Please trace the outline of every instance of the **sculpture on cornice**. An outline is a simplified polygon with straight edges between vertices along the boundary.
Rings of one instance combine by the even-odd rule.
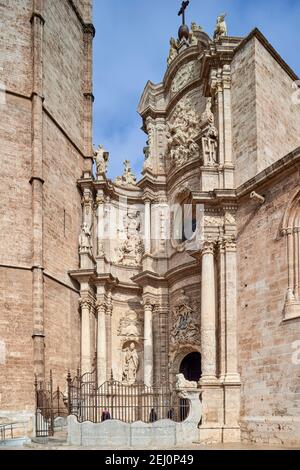
[[[198,40],[197,33],[201,32],[202,30],[202,28],[194,22],[192,22],[191,25],[191,30],[189,34],[189,38],[190,44],[191,46],[196,45],[198,44]]]
[[[228,34],[227,27],[225,19],[226,15],[226,13],[223,14],[217,17],[217,23],[215,29],[214,35],[214,39],[217,40],[221,37],[227,36]]]
[[[106,174],[108,166],[109,157],[109,153],[104,149],[103,145],[99,145],[98,149],[94,151],[94,157],[96,165],[96,174],[98,179],[103,177]]]
[[[167,61],[168,66],[170,65],[173,60],[177,57],[178,53],[178,41],[177,41],[172,37],[171,36],[170,43],[170,50],[169,55]]]
[[[173,324],[171,331],[170,338],[171,342],[171,346],[176,347],[179,345],[194,345],[199,343],[200,333],[200,329],[198,324],[200,316],[199,312],[197,312],[198,308],[195,302],[193,302],[186,296],[184,291],[182,291],[181,295],[176,304],[172,312]]]
[[[136,378],[139,365],[139,359],[135,344],[133,341],[125,351],[124,359],[123,374],[122,381],[127,385],[132,385],[136,382]]]
[[[199,132],[199,121],[195,111],[192,106],[190,100],[187,99],[183,102],[179,102],[173,115],[172,121],[168,123],[167,130],[167,150],[170,164],[177,166],[184,164],[190,159],[192,160],[199,157],[199,147],[195,140],[196,137]]]
[[[79,252],[80,254],[87,253],[91,253],[92,246],[91,235],[91,231],[86,222],[82,224],[81,231],[81,232],[79,236]]]
[[[123,176],[115,178],[115,183],[116,185],[125,186],[136,186],[137,181],[136,177],[132,171],[131,169],[131,165],[129,160],[125,160],[124,163],[124,171]]]

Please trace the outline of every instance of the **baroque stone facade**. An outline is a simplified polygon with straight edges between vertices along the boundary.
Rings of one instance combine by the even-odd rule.
[[[2,222],[3,251],[1,260],[3,320],[0,324],[0,369],[8,377],[0,392],[0,416],[33,409],[33,372],[42,377],[52,367],[59,382],[63,381],[68,369],[89,372],[96,366],[99,385],[111,377],[128,385],[140,382],[149,385],[169,381],[174,388],[193,383],[201,395],[202,417],[198,432],[198,442],[237,442],[241,440],[292,445],[300,442],[299,361],[300,275],[299,220],[300,104],[292,100],[293,84],[298,78],[256,28],[245,38],[228,36],[225,15],[219,16],[213,40],[193,22],[189,36],[179,40],[171,39],[167,70],[160,84],[147,83],[138,108],[147,140],[142,180],[138,181],[128,161],[124,161],[124,173],[113,182],[107,178],[109,154],[102,145],[93,150],[91,134],[91,49],[93,29],[90,23],[90,3],[65,1],[69,21],[74,21],[74,32],[62,35],[66,42],[81,44],[83,53],[76,61],[83,74],[68,85],[68,68],[62,71],[51,51],[54,31],[63,25],[54,21],[57,7],[49,1],[35,3],[34,11],[26,0],[26,16],[33,18],[26,35],[29,46],[31,34],[38,52],[42,31],[46,58],[43,93],[39,90],[42,64],[19,61],[20,73],[27,79],[7,83],[8,121],[19,130],[20,138],[13,143],[5,141],[6,131],[0,128],[0,137],[6,150],[3,189],[15,172],[20,181],[19,199],[12,202],[7,191],[2,191],[6,209]],[[62,73],[66,78],[63,100],[50,92]],[[26,378],[14,389],[15,378],[26,365]],[[17,236],[12,236],[9,227],[16,214],[20,214],[16,227]],[[37,143],[30,142],[31,118],[42,126],[32,130]],[[17,157],[17,173],[9,165],[11,153]],[[14,406],[9,397],[9,389],[15,390]],[[63,187],[57,184],[59,175],[65,183]],[[23,205],[28,195],[33,204]],[[37,92],[31,96],[35,78]],[[79,101],[85,113],[76,109]],[[15,287],[13,294],[9,288],[13,280]],[[10,51],[6,51],[8,61],[12,60]],[[81,90],[82,76],[87,80]]]

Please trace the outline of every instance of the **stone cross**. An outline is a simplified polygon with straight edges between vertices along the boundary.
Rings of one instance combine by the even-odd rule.
[[[185,1],[183,1],[182,4],[181,8],[178,14],[178,16],[181,16],[182,14],[182,25],[185,25],[185,11],[189,4],[190,3],[189,0]]]

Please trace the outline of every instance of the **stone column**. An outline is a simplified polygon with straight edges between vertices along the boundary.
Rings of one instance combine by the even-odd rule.
[[[216,303],[215,280],[214,255],[214,243],[209,241],[204,243],[202,251],[202,264],[201,287],[201,340],[202,362],[202,371],[201,384],[205,383],[209,383],[216,380]]]
[[[106,332],[106,307],[105,303],[100,300],[96,302],[97,316],[97,368],[98,386],[102,385],[107,379],[107,356],[106,341],[107,337]]]
[[[145,385],[149,386],[153,386],[153,305],[147,300],[144,304],[144,381]]]
[[[151,201],[148,197],[144,199],[145,211],[145,254],[150,254],[151,252]]]
[[[236,244],[234,240],[225,240],[224,246],[225,250],[226,278],[226,371],[225,382],[233,383],[240,383],[240,377],[238,373],[238,360],[237,337],[237,263],[236,259],[237,255],[236,250]]]
[[[293,231],[290,227],[286,231],[287,238],[288,260],[288,284],[287,301],[295,300],[294,299],[294,248]]]
[[[81,373],[83,374],[89,372],[91,372],[92,368],[91,345],[91,334],[90,321],[91,303],[90,299],[86,298],[80,299],[81,313]]]

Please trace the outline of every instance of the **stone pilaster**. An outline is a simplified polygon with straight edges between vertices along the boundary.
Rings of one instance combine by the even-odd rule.
[[[102,385],[107,379],[107,344],[106,321],[106,304],[102,300],[98,300],[96,304],[97,318],[97,370],[98,386]]]
[[[215,279],[214,252],[214,243],[211,241],[206,241],[203,246],[201,255],[202,259],[201,290],[201,340],[202,362],[202,376],[200,382],[201,384],[214,382],[216,379],[216,302]]]
[[[92,176],[93,156],[92,133],[93,101],[94,103],[92,74],[93,60],[93,39],[95,35],[95,27],[91,24],[85,24],[83,28],[84,46],[85,65],[84,82],[84,156],[85,160],[84,169],[84,177],[90,178]]]
[[[149,300],[145,300],[143,304],[144,308],[144,381],[145,385],[149,386],[153,385],[153,310],[154,306]]]
[[[103,191],[98,191],[96,199],[96,206],[97,228],[97,257],[102,258],[105,256],[104,249],[104,226],[105,220],[104,222],[105,212],[104,207],[105,199],[103,193]]]
[[[145,223],[144,221],[145,227],[144,232],[145,240],[144,244],[145,248],[145,254],[151,254],[151,200],[148,194],[145,194],[144,198],[145,214]]]
[[[92,368],[92,362],[93,360],[91,352],[91,345],[92,347],[91,338],[91,312],[92,304],[91,299],[87,296],[85,296],[80,299],[81,317],[81,373],[83,374],[89,372],[91,372]]]
[[[34,371],[38,379],[42,380],[45,374],[44,335],[44,306],[43,257],[43,198],[44,200],[43,187],[44,183],[43,176],[43,103],[44,99],[43,94],[43,35],[44,31],[43,6],[43,0],[34,0],[31,20],[32,30],[33,65],[32,110],[32,175],[30,181],[32,188],[33,251],[32,276],[33,336],[33,349]]]

